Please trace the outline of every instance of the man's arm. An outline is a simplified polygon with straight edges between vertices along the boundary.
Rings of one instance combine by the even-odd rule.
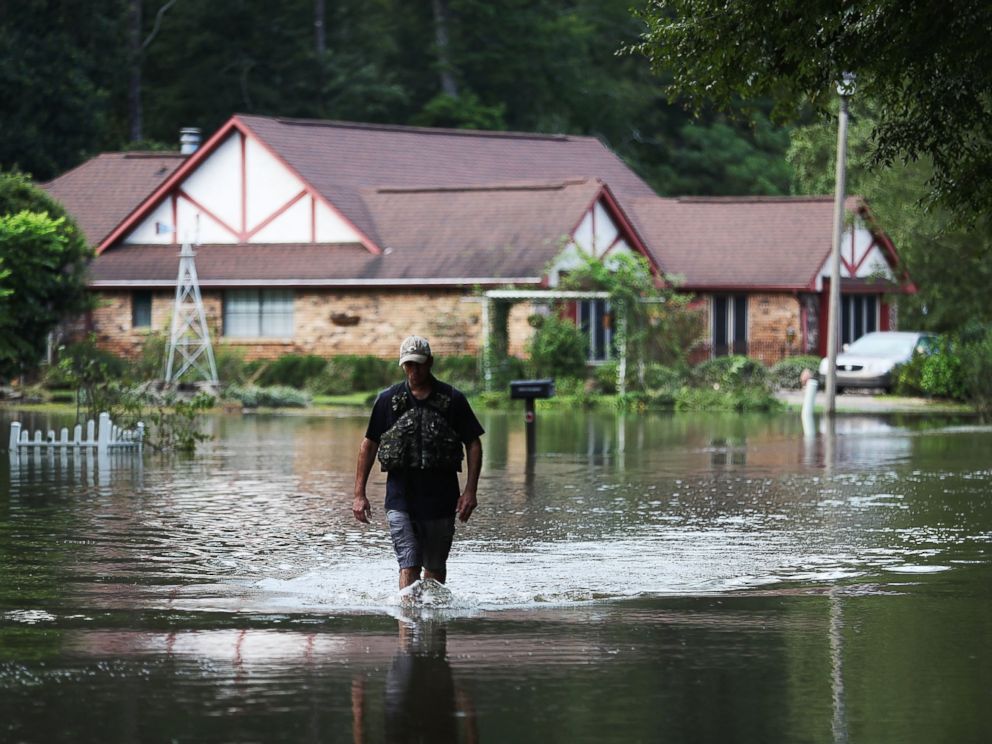
[[[371,506],[366,494],[366,489],[369,476],[375,460],[378,449],[378,443],[366,437],[361,443],[358,458],[354,491],[353,514],[357,521],[368,523],[371,513]]]
[[[477,438],[466,444],[466,480],[464,489],[457,503],[456,512],[459,520],[466,523],[477,506],[477,488],[481,470],[482,458],[482,448],[481,439]]]

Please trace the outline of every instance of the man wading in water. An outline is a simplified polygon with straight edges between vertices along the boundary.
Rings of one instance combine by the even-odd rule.
[[[377,395],[359,453],[352,513],[359,522],[368,523],[372,511],[365,489],[376,456],[387,475],[385,508],[391,536],[400,569],[399,583],[401,590],[419,580],[424,569],[424,578],[444,583],[446,579],[446,564],[454,533],[455,516],[466,523],[477,506],[476,494],[482,459],[481,436],[484,432],[464,395],[453,387],[435,379],[431,371],[434,360],[427,339],[412,335],[401,343],[399,361],[407,380],[391,387]],[[458,475],[463,457],[467,460],[465,485],[459,496]]]

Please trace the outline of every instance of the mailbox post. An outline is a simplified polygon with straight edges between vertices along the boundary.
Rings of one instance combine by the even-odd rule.
[[[554,379],[538,379],[536,380],[515,380],[510,382],[510,399],[523,399],[525,404],[526,447],[528,459],[535,455],[536,425],[536,420],[534,400],[540,398],[545,399],[553,397],[555,393]]]

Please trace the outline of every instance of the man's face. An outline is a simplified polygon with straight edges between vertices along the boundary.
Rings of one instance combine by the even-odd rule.
[[[433,356],[423,363],[419,363],[410,361],[406,362],[402,365],[408,381],[411,387],[419,387],[428,381],[433,361]]]

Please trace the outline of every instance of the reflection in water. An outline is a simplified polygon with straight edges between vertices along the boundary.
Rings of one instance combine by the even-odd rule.
[[[108,481],[81,461],[0,462],[0,739],[16,741],[329,741],[355,733],[367,741],[409,738],[419,731],[429,738],[520,742],[741,741],[875,742],[983,741],[992,723],[988,702],[990,565],[992,429],[838,416],[831,432],[804,438],[798,416],[622,416],[609,412],[542,412],[537,454],[528,469],[523,425],[516,414],[482,412],[488,456],[480,486],[481,508],[456,541],[444,618],[403,619],[381,502],[371,528],[359,529],[350,515],[354,450],[367,422],[364,412],[338,417],[219,416],[208,420],[215,437],[194,459],[145,456],[143,470],[111,467]],[[374,472],[371,487],[380,500],[385,476]]]
[[[457,683],[448,658],[446,622],[441,618],[422,617],[415,619],[401,618],[398,622],[398,645],[386,676],[384,708],[386,742],[430,742],[440,744],[478,741],[475,711],[470,697]],[[357,675],[352,684],[353,740],[357,744],[369,741],[366,732],[367,707],[366,703],[367,687],[365,675]]]

